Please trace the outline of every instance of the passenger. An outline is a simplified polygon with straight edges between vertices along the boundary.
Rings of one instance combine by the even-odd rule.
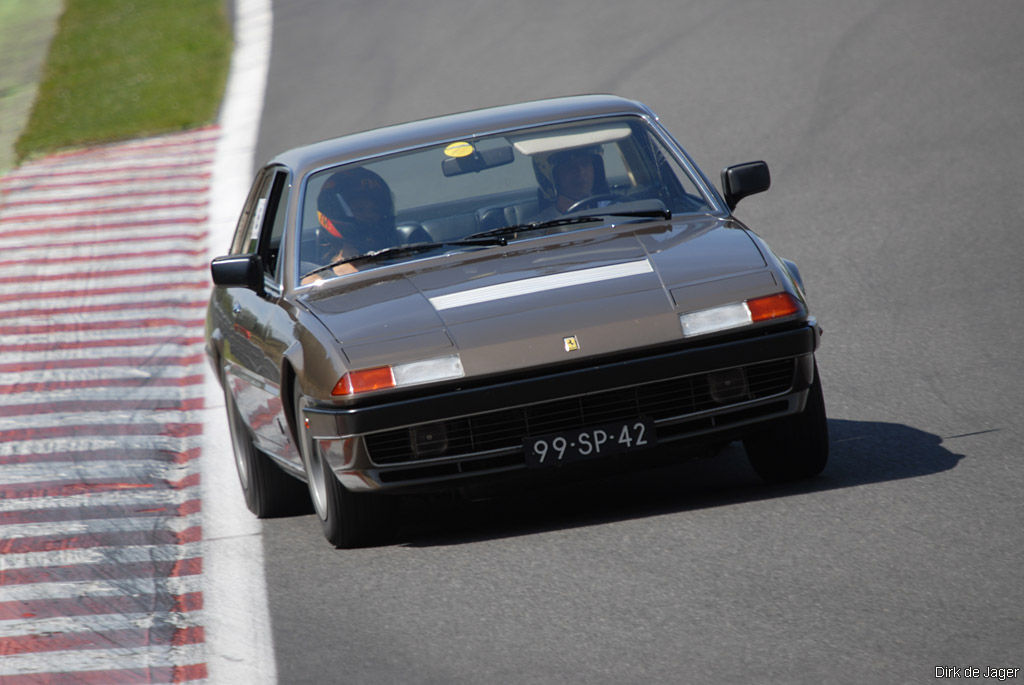
[[[542,199],[547,206],[532,220],[536,221],[544,221],[557,218],[565,213],[576,203],[585,198],[609,192],[601,156],[602,150],[599,146],[560,151],[546,156],[538,155],[534,157],[534,169],[541,189]]]
[[[324,182],[317,199],[317,215],[318,223],[316,267],[396,245],[394,204],[390,188],[378,174],[365,168],[357,167],[336,172]],[[334,272],[339,275],[356,271],[356,267],[350,263],[334,267]],[[303,279],[303,285],[317,280],[322,275],[314,274]]]

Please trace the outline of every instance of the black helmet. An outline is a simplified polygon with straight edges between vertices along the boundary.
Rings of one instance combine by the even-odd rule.
[[[368,198],[378,207],[380,216],[375,222],[390,226],[394,224],[394,203],[390,189],[386,183],[378,174],[365,168],[356,167],[342,170],[331,175],[324,183],[318,196],[317,207],[320,224],[336,237],[343,236],[337,223],[361,223],[352,211],[351,204],[359,199]]]

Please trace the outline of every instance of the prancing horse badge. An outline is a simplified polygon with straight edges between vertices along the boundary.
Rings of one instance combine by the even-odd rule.
[[[580,345],[576,336],[570,336],[563,339],[565,352],[569,352],[576,351],[580,349]]]

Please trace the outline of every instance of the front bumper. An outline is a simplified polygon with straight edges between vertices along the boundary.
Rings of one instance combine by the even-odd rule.
[[[710,441],[738,436],[764,422],[802,411],[814,371],[813,355],[820,341],[820,330],[813,319],[798,328],[715,344],[660,352],[641,357],[464,388],[359,407],[314,407],[304,410],[317,446],[347,489],[357,491],[459,488],[477,480],[507,477],[526,469],[522,446],[523,437],[645,416],[654,420],[660,444],[698,438]],[[729,390],[722,390],[721,378],[730,379]]]

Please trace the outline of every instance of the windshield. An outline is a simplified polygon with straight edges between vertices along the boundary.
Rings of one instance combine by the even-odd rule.
[[[673,214],[711,211],[711,204],[694,181],[642,118],[618,117],[522,130],[498,135],[468,139],[320,171],[307,177],[301,216],[300,273],[304,281],[371,267],[376,262],[362,257],[386,250],[382,255],[421,254],[428,250],[398,251],[389,249],[414,244],[436,244],[438,248],[481,249],[482,242],[464,239],[509,227],[551,222],[562,230],[586,227],[586,222],[559,221],[562,217],[613,214],[617,205],[637,206],[637,201],[655,201]],[[348,262],[331,270],[321,268],[339,262]]]

